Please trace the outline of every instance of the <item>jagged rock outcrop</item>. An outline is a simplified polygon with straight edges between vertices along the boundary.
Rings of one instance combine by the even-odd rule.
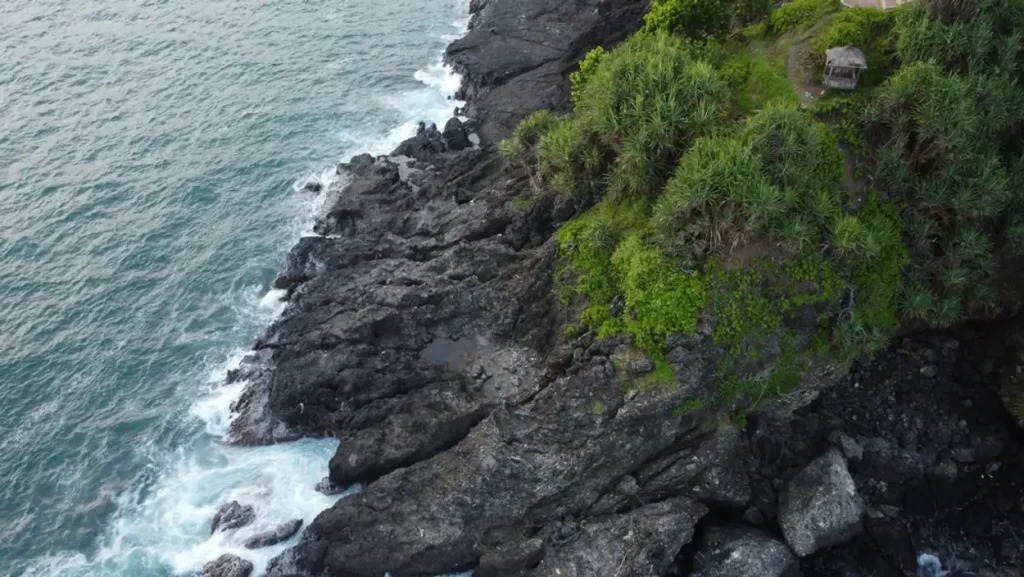
[[[254,567],[251,562],[236,556],[228,554],[224,554],[216,559],[205,564],[202,573],[202,577],[249,577],[253,571]]]
[[[236,501],[231,501],[221,507],[214,516],[211,522],[210,532],[211,534],[219,530],[229,530],[241,528],[252,523],[255,519],[255,509],[250,505],[244,505]]]
[[[490,0],[475,3],[470,33],[449,45],[445,59],[465,78],[462,95],[468,102],[465,113],[479,122],[479,133],[485,143],[492,143],[505,137],[522,117],[535,110],[546,109],[562,112],[567,111],[569,90],[568,77],[589,49],[601,45],[611,47],[639,28],[649,4],[649,0],[582,0],[571,2],[552,2],[548,0]]]
[[[457,118],[453,117],[446,123],[442,133],[442,137],[447,150],[455,152],[471,147],[472,143],[466,130],[462,122]]]

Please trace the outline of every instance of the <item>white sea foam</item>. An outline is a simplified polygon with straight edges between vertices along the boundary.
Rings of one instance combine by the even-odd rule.
[[[192,440],[172,452],[140,448],[151,453],[152,469],[142,477],[148,479],[118,498],[119,509],[97,552],[88,556],[76,552],[37,559],[28,575],[77,577],[123,577],[145,575],[189,574],[200,570],[204,563],[230,552],[254,563],[254,577],[264,574],[266,563],[294,542],[296,538],[273,547],[250,551],[241,545],[245,538],[300,517],[306,524],[342,496],[327,497],[313,490],[336,447],[335,440],[307,439],[290,444],[261,447],[234,447],[221,442],[232,419],[232,407],[247,383],[224,384],[225,373],[239,366],[248,351],[239,348],[196,374],[202,386],[186,414],[197,424]],[[344,152],[344,161],[356,153],[387,154],[404,139],[414,135],[419,121],[443,125],[461,103],[453,99],[462,80],[439,60],[414,75],[421,88],[389,98],[388,104],[401,112],[407,120],[383,136],[360,139],[359,146]],[[312,172],[294,183],[293,190],[305,206],[289,244],[313,233],[313,222],[320,215],[338,176],[333,165]],[[254,327],[269,324],[285,310],[284,291],[250,286],[239,295],[226,295],[241,324]],[[209,524],[218,507],[232,499],[255,506],[258,518],[253,525],[234,531],[209,534]],[[318,194],[304,189],[311,180],[321,184]],[[465,32],[468,19],[454,24],[460,35]]]

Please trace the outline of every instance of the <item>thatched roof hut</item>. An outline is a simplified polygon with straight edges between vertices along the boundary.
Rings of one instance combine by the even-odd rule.
[[[851,90],[856,88],[860,73],[867,68],[867,58],[863,51],[855,47],[847,45],[840,47],[834,47],[826,50],[826,63],[824,77],[825,85],[836,89]]]

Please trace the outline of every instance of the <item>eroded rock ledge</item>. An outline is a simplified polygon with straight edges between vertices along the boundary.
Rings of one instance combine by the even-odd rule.
[[[833,387],[791,421],[755,421],[742,433],[726,417],[684,408],[690,400],[707,397],[721,356],[706,331],[669,341],[666,354],[679,386],[643,385],[650,366],[623,339],[567,338],[561,332],[571,314],[558,302],[552,282],[557,264],[553,230],[581,209],[572,200],[532,190],[528,176],[506,164],[488,148],[530,110],[567,106],[567,73],[589,47],[619,41],[639,26],[644,0],[578,0],[574,2],[475,0],[472,32],[449,48],[448,58],[466,77],[464,92],[484,148],[449,147],[439,133],[426,130],[390,157],[358,157],[339,170],[345,175],[316,231],[293,249],[276,285],[288,291],[288,309],[256,343],[254,354],[230,378],[248,381],[231,431],[238,443],[274,443],[314,434],[339,438],[326,487],[365,483],[365,491],[326,510],[303,532],[298,545],[271,562],[268,574],[349,577],[428,575],[473,569],[478,577],[539,577],[551,575],[633,576],[742,574],[747,566],[776,575],[853,575],[867,568],[885,575],[913,575],[907,552],[924,545],[918,519],[937,515],[909,504],[936,473],[992,501],[972,515],[998,517],[977,540],[1003,539],[1000,527],[1024,517],[1019,491],[1009,489],[1011,465],[991,473],[992,462],[1008,463],[1021,449],[1003,424],[965,428],[957,443],[930,444],[921,440],[930,429],[913,421],[917,444],[904,442],[905,431],[885,428],[890,416],[854,410],[878,401],[868,382]],[[778,525],[780,504],[794,478],[823,453],[837,459],[849,464],[855,490],[866,499],[865,531],[831,550],[801,545],[798,562]],[[883,383],[880,366],[900,375],[914,341],[853,376]],[[941,397],[924,410],[953,420],[964,409],[955,395]],[[903,379],[884,385],[916,400],[920,381]],[[977,452],[992,434],[1005,440],[998,454]],[[965,442],[977,464],[947,466],[946,455],[968,456]],[[977,487],[979,471],[1002,475],[998,483]],[[1018,555],[1019,539],[992,553]],[[833,543],[835,538],[810,536],[801,543]],[[855,523],[844,522],[842,537],[848,539]],[[529,202],[512,201],[530,190]]]

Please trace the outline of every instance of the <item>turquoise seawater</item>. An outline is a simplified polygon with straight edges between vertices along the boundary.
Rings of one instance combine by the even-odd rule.
[[[386,152],[421,120],[444,122],[456,103],[447,99],[459,82],[440,66],[441,51],[465,24],[466,0],[6,0],[0,4],[0,529],[0,575],[149,576],[188,574],[224,551],[240,552],[261,566],[284,546],[253,553],[237,546],[243,535],[207,535],[215,507],[233,497],[258,505],[262,528],[297,516],[310,520],[332,501],[312,491],[335,447],[331,441],[305,441],[285,446],[243,449],[219,443],[237,387],[219,387],[224,372],[282,307],[268,288],[291,245],[308,229],[321,198],[299,190],[309,178],[331,179],[335,162],[359,151]]]

